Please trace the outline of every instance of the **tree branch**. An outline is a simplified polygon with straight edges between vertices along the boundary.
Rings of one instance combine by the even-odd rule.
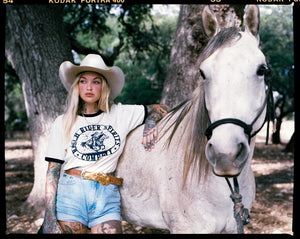
[[[112,58],[107,56],[103,54],[102,54],[98,51],[94,49],[87,47],[86,47],[82,45],[77,41],[73,39],[70,40],[72,49],[76,51],[77,53],[85,55],[92,54],[100,54],[104,61],[108,66],[112,66],[114,62],[114,59],[110,59]]]

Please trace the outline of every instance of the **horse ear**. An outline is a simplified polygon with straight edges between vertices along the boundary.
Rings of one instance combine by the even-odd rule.
[[[260,14],[259,9],[257,5],[249,5],[246,10],[245,17],[245,31],[250,33],[253,35],[259,40],[259,36],[260,18]]]
[[[205,6],[202,12],[202,24],[204,31],[208,38],[210,38],[215,35],[220,31],[220,27],[218,23],[217,19],[214,13],[210,8],[208,5],[206,6]]]

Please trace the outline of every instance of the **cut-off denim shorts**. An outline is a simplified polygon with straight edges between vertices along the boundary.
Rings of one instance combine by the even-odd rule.
[[[117,185],[111,184],[105,186],[98,182],[69,175],[64,172],[59,180],[57,192],[56,212],[57,220],[69,222],[79,222],[91,228],[106,221],[113,220],[122,221],[120,214],[120,205],[121,203],[119,190]]]

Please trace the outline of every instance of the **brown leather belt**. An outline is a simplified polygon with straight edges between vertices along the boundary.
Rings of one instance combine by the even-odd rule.
[[[100,183],[105,186],[110,184],[121,185],[123,180],[123,178],[118,178],[112,175],[114,174],[111,173],[107,174],[101,173],[83,172],[80,170],[72,168],[73,169],[66,170],[65,172],[70,175],[78,177],[82,177],[81,176],[85,179],[87,179],[95,181]]]

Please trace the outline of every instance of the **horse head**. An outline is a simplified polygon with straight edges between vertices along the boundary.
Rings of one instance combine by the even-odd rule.
[[[205,150],[206,157],[213,168],[214,173],[219,176],[236,176],[240,174],[248,159],[251,153],[251,144],[254,144],[253,133],[260,129],[264,122],[266,111],[266,87],[264,78],[268,69],[265,57],[259,48],[259,11],[258,7],[254,5],[249,5],[245,14],[245,31],[241,31],[237,28],[233,27],[220,30],[220,28],[213,12],[207,6],[203,11],[203,23],[206,34],[211,37],[200,58],[199,69],[202,77],[205,97],[205,104],[211,124],[207,131],[208,140]]]

